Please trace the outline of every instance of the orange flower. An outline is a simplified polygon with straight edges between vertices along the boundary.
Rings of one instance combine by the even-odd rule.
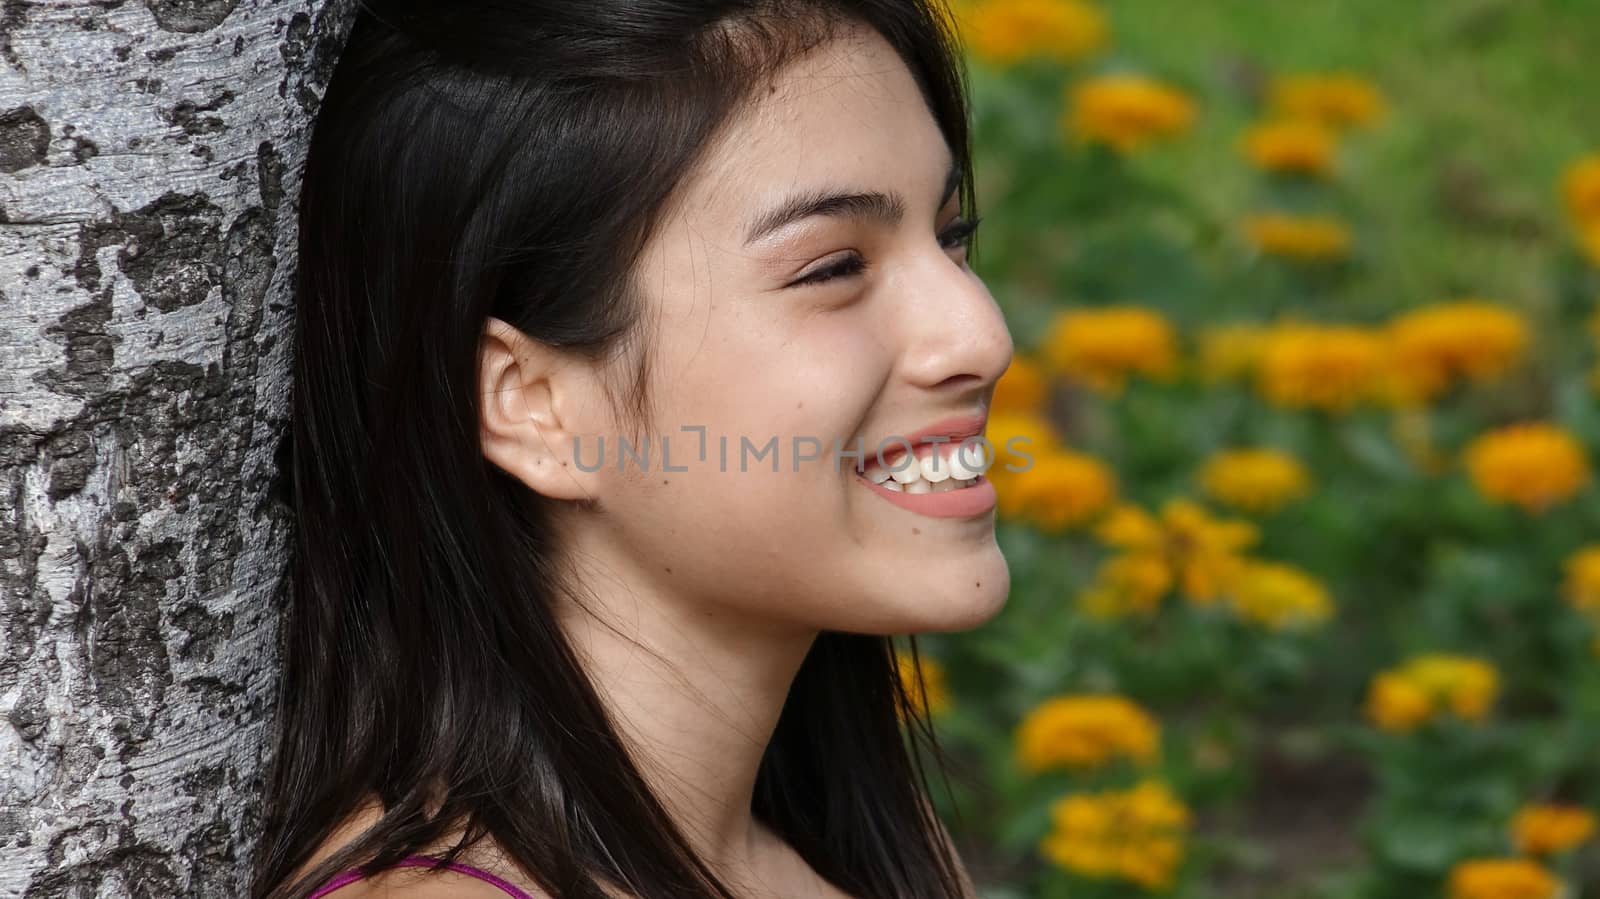
[[[1071,134],[1092,142],[1104,143],[1121,153],[1135,152],[1160,139],[1174,136],[1188,130],[1196,118],[1195,103],[1184,93],[1150,78],[1129,74],[1117,74],[1084,80],[1068,88],[1068,107],[1062,118],[1062,124]]]
[[[1368,80],[1354,74],[1336,72],[1323,74],[1305,74],[1281,76],[1273,80],[1270,90],[1270,102],[1274,112],[1286,117],[1316,120],[1330,127],[1339,128],[1371,124],[1383,115],[1385,103],[1380,91]]]
[[[1448,887],[1448,899],[1557,899],[1563,892],[1562,883],[1553,873],[1538,863],[1523,859],[1470,859],[1457,864],[1450,873]]]
[[[1493,430],[1475,439],[1465,450],[1465,462],[1472,481],[1481,493],[1492,500],[1517,504],[1530,513],[1539,513],[1576,495],[1590,480],[1589,466],[1583,446],[1565,429],[1546,423],[1520,423]]]
[[[1574,163],[1562,177],[1562,191],[1569,215],[1574,223],[1580,226],[1600,224],[1600,152],[1583,158]]]
[[[1352,239],[1350,229],[1338,219],[1324,216],[1307,216],[1278,213],[1259,213],[1247,217],[1243,222],[1246,236],[1262,253],[1308,263],[1339,261],[1349,256]]]
[[[1367,701],[1367,716],[1381,728],[1393,731],[1409,731],[1424,722],[1447,713],[1467,721],[1480,721],[1487,716],[1499,692],[1500,675],[1494,666],[1480,659],[1445,653],[1427,653],[1413,657],[1400,666],[1380,673],[1372,680]]]
[[[1353,326],[1296,324],[1279,326],[1272,331],[1258,371],[1258,383],[1263,396],[1276,405],[1293,408],[1315,408],[1333,412],[1343,412],[1375,394],[1383,369],[1386,345],[1379,335],[1367,329]]]
[[[1269,513],[1306,494],[1310,488],[1310,477],[1303,464],[1289,454],[1269,448],[1241,448],[1217,453],[1206,462],[1199,475],[1203,489],[1208,495],[1230,506],[1261,514]]]
[[[1103,47],[1109,32],[1105,17],[1098,7],[1081,0],[982,0],[967,5],[960,16],[962,35],[977,56],[1000,66],[1013,65],[1029,57],[1046,57],[1062,62],[1071,62],[1085,58]]]
[[[1324,177],[1333,173],[1335,166],[1336,140],[1333,132],[1319,123],[1308,120],[1282,120],[1259,124],[1248,130],[1241,141],[1241,151],[1257,169],[1274,173]]]
[[[1333,602],[1323,585],[1303,571],[1281,563],[1251,562],[1246,565],[1230,591],[1230,601],[1234,610],[1242,619],[1260,624],[1273,630],[1288,631],[1314,627],[1326,621],[1334,612]]]
[[[1039,849],[1049,860],[1065,869],[1087,877],[1130,881],[1152,891],[1170,888],[1185,854],[1185,841],[1193,820],[1189,809],[1165,783],[1147,778],[1128,790],[1069,794],[1050,803],[1051,832],[1039,842]]]
[[[1512,837],[1519,852],[1526,855],[1549,855],[1564,852],[1590,839],[1596,829],[1596,817],[1594,813],[1582,807],[1551,804],[1528,804],[1519,809],[1512,822]]]
[[[1499,378],[1522,359],[1530,341],[1529,330],[1522,317],[1499,305],[1478,299],[1466,299],[1422,308],[1400,315],[1390,325],[1391,375],[1397,399],[1424,401],[1439,395],[1459,379],[1487,382]]]
[[[1168,581],[1177,584],[1189,601],[1198,605],[1210,605],[1228,588],[1245,568],[1244,552],[1260,538],[1257,528],[1247,521],[1215,518],[1194,500],[1171,499],[1162,507],[1159,518],[1133,504],[1119,506],[1108,512],[1095,530],[1099,539],[1127,556],[1148,560],[1147,564],[1163,564],[1169,571]],[[1145,570],[1139,573],[1138,583],[1147,586],[1160,582]]]
[[[1035,414],[1039,412],[1048,394],[1048,380],[1040,366],[1032,359],[1019,354],[1013,356],[1010,365],[996,384],[990,408],[992,412],[1010,412],[1026,414]]]
[[[1075,309],[1059,313],[1052,323],[1043,343],[1042,352],[1052,368],[1099,390],[1113,392],[1120,390],[1129,375],[1137,374],[1162,379],[1175,371],[1178,354],[1177,332],[1165,317],[1151,310],[1135,306],[1110,306],[1098,308]]]
[[[1149,553],[1130,552],[1104,560],[1100,565],[1094,582],[1078,596],[1078,605],[1088,615],[1099,618],[1116,618],[1131,615],[1150,615],[1158,609],[1160,602],[1172,588],[1175,576],[1172,567],[1163,556]]]
[[[1108,466],[1094,457],[1064,449],[1054,449],[1037,454],[1031,465],[1022,471],[1007,474],[995,485],[1002,498],[1001,511],[1004,515],[1023,519],[1046,531],[1057,531],[1086,523],[1116,500],[1117,478]]]
[[[1583,547],[1568,557],[1564,562],[1565,576],[1562,587],[1562,592],[1569,603],[1578,610],[1593,613],[1600,613],[1600,542]]]
[[[1142,707],[1125,697],[1107,694],[1067,694],[1051,698],[1034,708],[1018,726],[1016,740],[1019,762],[1029,772],[1038,772],[1060,767],[1086,769],[1101,767],[1120,757],[1142,765],[1152,763],[1159,749],[1160,725]]]

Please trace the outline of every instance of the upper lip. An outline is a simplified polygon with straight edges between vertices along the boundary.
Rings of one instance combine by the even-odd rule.
[[[988,417],[984,411],[972,414],[950,417],[933,423],[909,433],[895,433],[884,437],[877,444],[867,447],[867,465],[880,461],[877,454],[882,453],[881,461],[886,465],[893,462],[906,452],[906,442],[913,447],[930,443],[930,438],[940,437],[947,438],[949,442],[957,442],[983,434]]]

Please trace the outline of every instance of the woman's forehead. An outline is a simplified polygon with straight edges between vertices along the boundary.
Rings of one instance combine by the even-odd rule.
[[[917,183],[930,177],[943,184],[950,157],[942,135],[907,66],[877,32],[859,30],[817,48],[784,68],[723,131],[684,190],[683,212],[703,227],[716,226],[724,238],[748,238],[753,211],[770,209],[798,191],[850,188],[864,190],[894,189],[921,198]]]

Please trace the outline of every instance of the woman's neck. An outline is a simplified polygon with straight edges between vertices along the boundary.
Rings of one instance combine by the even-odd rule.
[[[793,681],[818,632],[767,621],[753,621],[731,609],[696,604],[641,588],[642,579],[628,578],[618,566],[598,564],[592,556],[583,577],[585,602],[564,604],[558,617],[648,783],[706,864],[733,879],[793,851],[754,818],[751,807],[758,770]]]

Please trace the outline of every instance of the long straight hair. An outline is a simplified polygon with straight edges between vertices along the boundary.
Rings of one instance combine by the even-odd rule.
[[[298,525],[284,638],[278,727],[251,895],[265,899],[303,899],[322,881],[350,866],[372,873],[461,831],[445,858],[486,837],[540,886],[558,899],[603,899],[602,880],[644,899],[733,896],[687,842],[647,785],[553,613],[554,600],[569,588],[548,501],[487,461],[479,445],[478,347],[487,317],[498,316],[539,342],[624,362],[612,399],[635,425],[649,415],[649,365],[634,267],[672,194],[767,77],[854,22],[879,32],[910,68],[964,178],[962,206],[974,208],[965,72],[950,13],[939,0],[373,0],[361,8],[318,113],[302,182],[289,479]],[[823,631],[800,667],[757,775],[753,812],[834,885],[862,899],[955,899],[969,895],[929,797],[924,749],[942,775],[949,761],[897,673],[894,638]],[[375,797],[384,809],[376,823],[312,870],[296,876],[338,825]]]

